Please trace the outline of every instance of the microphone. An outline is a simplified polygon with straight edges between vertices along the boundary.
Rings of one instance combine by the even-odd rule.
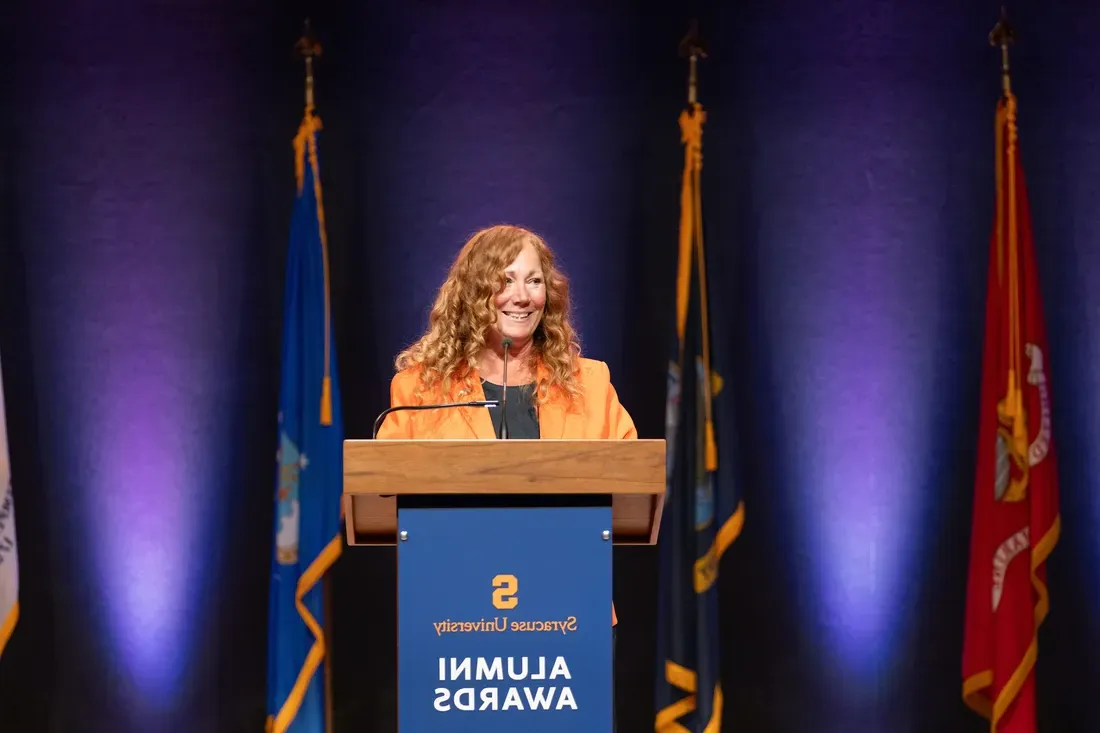
[[[372,434],[372,439],[376,439],[379,430],[386,416],[393,412],[405,410],[421,410],[462,407],[497,407],[500,403],[496,400],[481,400],[479,401],[456,402],[420,405],[401,405],[388,408],[378,415],[374,423]]]
[[[508,353],[513,344],[512,338],[507,337],[502,338],[503,358],[503,365],[501,410],[500,439],[508,439],[507,421],[506,400],[508,384],[507,379]]]

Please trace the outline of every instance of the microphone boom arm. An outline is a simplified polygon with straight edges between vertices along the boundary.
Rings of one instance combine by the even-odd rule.
[[[446,408],[469,407],[497,407],[500,403],[496,400],[480,400],[478,401],[458,402],[418,405],[405,405],[391,406],[378,415],[374,423],[372,434],[372,439],[377,439],[378,432],[385,418],[390,414],[394,412],[406,410],[422,410]]]

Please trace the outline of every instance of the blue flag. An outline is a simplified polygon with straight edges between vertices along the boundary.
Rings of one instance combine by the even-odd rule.
[[[720,472],[715,407],[723,383],[712,362],[705,257],[703,249],[700,185],[702,127],[706,114],[697,102],[679,117],[686,152],[682,184],[675,349],[670,361],[666,420],[667,490],[659,538],[660,569],[657,638],[656,705],[655,732],[660,733],[717,733],[721,730],[722,698],[719,663],[717,575],[721,556],[741,532],[744,512],[731,469]]]
[[[295,140],[297,195],[292,216],[285,285],[275,511],[269,617],[267,732],[272,733],[323,733],[326,727],[323,663],[328,648],[324,628],[322,578],[342,552],[341,515],[343,429],[329,295],[329,269],[317,151],[317,135],[322,123],[308,107]]]

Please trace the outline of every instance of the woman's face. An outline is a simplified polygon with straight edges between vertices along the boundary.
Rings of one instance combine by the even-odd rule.
[[[497,341],[507,336],[513,340],[513,350],[517,351],[529,344],[542,317],[546,299],[545,279],[538,254],[533,244],[527,243],[514,260],[505,270],[505,285],[495,298],[497,317],[493,328]]]

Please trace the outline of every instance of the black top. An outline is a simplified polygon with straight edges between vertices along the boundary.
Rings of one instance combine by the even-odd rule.
[[[533,397],[535,384],[531,384],[507,387],[507,398],[506,402],[508,433],[509,439],[540,439],[538,412]],[[482,380],[483,391],[487,400],[501,400],[503,397],[501,385]],[[499,407],[488,408],[496,435],[500,436],[500,430],[502,411]]]

